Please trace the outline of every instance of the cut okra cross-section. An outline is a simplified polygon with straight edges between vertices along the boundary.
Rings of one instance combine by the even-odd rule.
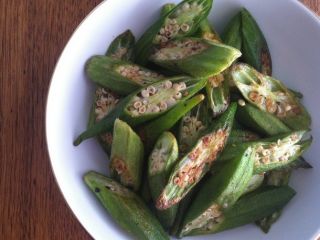
[[[150,56],[150,60],[163,67],[176,72],[185,73],[197,77],[207,77],[216,75],[228,68],[235,60],[241,56],[241,52],[236,49],[229,46],[213,42],[212,41],[198,38],[181,38],[183,39],[174,40],[155,48],[154,53]]]

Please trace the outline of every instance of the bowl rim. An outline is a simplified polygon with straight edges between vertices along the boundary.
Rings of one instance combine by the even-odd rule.
[[[53,166],[53,160],[52,160],[49,148],[49,140],[47,132],[48,126],[48,106],[52,83],[57,71],[60,62],[71,42],[71,41],[77,33],[87,19],[91,16],[103,5],[107,4],[111,4],[114,0],[104,0],[99,3],[84,17],[73,31],[62,50],[57,59],[52,72],[48,87],[46,99],[45,112],[45,119],[44,117],[45,125],[45,136],[46,148],[48,155],[50,164],[50,168],[54,178],[54,180],[58,187],[59,191],[63,198],[63,200],[66,204],[67,207],[80,225],[90,237],[94,238],[94,234],[90,232],[82,221],[79,220],[75,211],[71,208],[59,183]],[[320,16],[310,8],[303,3],[299,0],[293,0],[291,4],[295,4],[302,10],[318,25],[320,31]],[[314,234],[315,235],[311,238],[315,240],[320,238],[320,225],[319,228]]]

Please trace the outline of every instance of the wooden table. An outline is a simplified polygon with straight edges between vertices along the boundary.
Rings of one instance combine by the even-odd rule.
[[[65,239],[72,240],[90,239],[90,237],[75,218],[64,201],[51,172],[49,160],[46,148],[44,118],[46,99],[50,78],[59,55],[70,36],[82,19],[101,1],[97,0],[35,0],[31,1],[21,0],[14,0],[8,1],[2,0],[0,4],[0,35],[1,39],[0,52],[0,137],[0,238],[8,240],[22,239],[27,240]],[[320,0],[304,0],[303,2],[320,15]]]

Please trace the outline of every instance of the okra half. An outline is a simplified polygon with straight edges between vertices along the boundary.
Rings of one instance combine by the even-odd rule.
[[[285,85],[278,80],[266,75],[260,73],[248,65],[244,64],[238,64],[233,67],[232,74],[233,79],[237,87],[248,101],[260,109],[273,115],[282,121],[293,130],[309,129],[311,123],[311,119],[309,114],[299,101]]]
[[[207,17],[211,9],[212,5],[212,0],[184,0],[170,11],[165,14],[146,31],[138,41],[136,45],[135,50],[136,62],[142,65],[145,65],[152,51],[152,47],[155,45],[162,45],[173,39],[189,36],[197,30],[199,25],[201,21]]]
[[[118,94],[123,95],[129,94],[143,86],[145,86],[164,79],[162,75],[133,63],[126,61],[107,56],[92,56],[86,64],[86,72],[88,76],[92,81],[100,86],[107,88],[113,91]]]
[[[177,141],[173,134],[169,132],[164,132],[159,138],[154,147],[154,148],[149,157],[148,166],[148,175],[149,185],[152,197],[155,202],[165,186],[171,171],[178,159],[178,148]],[[163,211],[159,210],[156,210],[157,215],[162,225],[166,228],[170,228],[174,221],[178,209],[177,205]]]
[[[90,189],[96,196],[107,211],[116,222],[126,231],[136,239],[147,240],[155,239],[164,240],[169,240],[168,236],[158,221],[139,197],[134,193],[113,180],[95,172],[89,172],[84,176],[84,180]]]
[[[180,237],[188,235],[194,232],[201,234],[214,231],[225,219],[224,212],[233,205],[238,200],[245,190],[253,174],[253,162],[255,153],[254,148],[250,147],[244,151],[239,153],[238,157],[234,159],[221,169],[221,170],[217,175],[213,175],[204,183],[188,211],[182,226]]]
[[[233,104],[215,123],[211,125],[194,146],[189,153],[186,154],[177,164],[170,175],[168,182],[156,203],[156,207],[159,209],[166,209],[180,202],[183,197],[198,183],[209,170],[212,164],[225,146],[232,128],[234,116],[236,109],[236,104]]]
[[[213,42],[213,41],[197,38],[192,38],[188,37],[170,41],[165,44],[155,47],[153,53],[150,57],[150,60],[163,67],[176,72],[185,73],[197,77],[207,77],[217,75],[229,67],[235,60],[241,56],[241,52],[234,48],[229,46]]]
[[[139,189],[141,183],[142,171],[144,160],[144,147],[142,142],[140,138],[131,128],[128,124],[118,119],[114,123],[113,139],[111,151],[111,157],[110,168],[111,176],[117,179],[125,186],[132,188],[136,191]]]

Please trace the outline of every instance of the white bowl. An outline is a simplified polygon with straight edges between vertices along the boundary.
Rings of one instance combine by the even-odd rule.
[[[96,54],[103,54],[109,44],[115,36],[127,29],[131,29],[137,37],[159,16],[159,9],[165,3],[179,1],[167,0],[128,0],[124,1],[114,0],[109,0],[103,2],[91,12],[87,18],[80,24],[65,48],[60,58],[53,75],[47,103],[46,122],[47,143],[53,170],[64,197],[75,215],[87,231],[96,239],[131,239],[128,235],[118,227],[83,183],[82,176],[86,172],[92,169],[106,174],[107,160],[105,155],[95,140],[87,140],[78,147],[74,147],[72,143],[76,136],[86,128],[88,116],[94,90],[94,86],[84,75],[84,64],[89,57]],[[320,59],[320,26],[319,19],[300,3],[294,0],[270,0],[266,1],[250,0],[216,0],[209,19],[215,23],[217,30],[221,31],[230,18],[240,7],[245,6],[254,16],[260,25],[267,39],[272,54],[274,70],[274,76],[283,80],[289,87],[300,90],[304,95],[304,102],[313,117],[312,133],[314,137],[314,142],[310,150],[305,155],[306,159],[314,166],[312,170],[300,170],[295,172],[291,184],[297,191],[297,195],[286,208],[281,218],[272,228],[269,234],[265,235],[255,225],[250,225],[214,235],[190,238],[188,239],[209,239],[224,240],[229,239],[245,240],[249,239],[298,240],[315,239],[320,231],[320,209],[319,205],[320,193],[319,183],[320,179],[320,164],[318,157],[320,153],[319,137],[320,121],[319,109],[320,101],[320,73],[319,69]]]

